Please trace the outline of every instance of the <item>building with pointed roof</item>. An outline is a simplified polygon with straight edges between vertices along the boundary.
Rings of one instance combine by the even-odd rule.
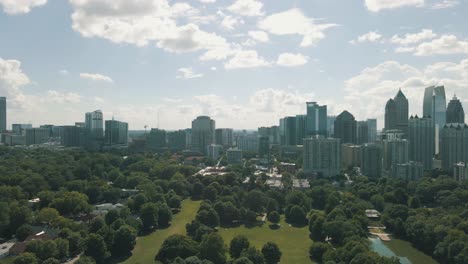
[[[461,102],[455,95],[451,101],[449,103],[447,107],[446,116],[446,122],[447,124],[454,123],[465,123],[465,115],[463,107]]]

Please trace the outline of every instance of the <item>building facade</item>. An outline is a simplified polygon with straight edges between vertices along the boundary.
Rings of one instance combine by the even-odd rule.
[[[418,162],[411,161],[403,164],[397,164],[396,167],[396,171],[393,177],[395,177],[403,179],[407,181],[417,180],[423,177],[424,169],[424,168],[422,164]]]
[[[396,172],[396,168],[397,164],[405,164],[409,162],[409,141],[405,139],[391,139],[382,141],[383,151],[383,169],[391,174],[390,175],[394,176]]]
[[[465,115],[463,107],[461,102],[455,95],[452,100],[449,103],[447,107],[446,116],[446,122],[447,124],[456,123],[460,123],[464,124],[465,122]]]
[[[7,101],[6,97],[0,97],[0,132],[3,132],[7,130]]]
[[[381,177],[382,171],[382,151],[381,147],[377,144],[373,143],[366,144],[362,145],[361,156],[361,170],[362,174],[368,177],[373,178],[377,178]]]
[[[305,173],[316,173],[323,174],[323,176],[328,177],[339,175],[341,168],[341,143],[340,139],[332,138],[326,138],[320,136],[316,137],[308,138],[304,140],[303,151],[303,168]]]
[[[231,148],[226,151],[226,155],[228,164],[234,165],[238,164],[242,164],[242,150],[235,148]]]
[[[211,117],[205,116],[200,116],[192,121],[192,140],[191,144],[192,150],[197,151],[206,155],[207,153],[207,147],[215,142],[215,121],[210,118]]]
[[[48,129],[40,128],[30,128],[25,130],[25,141],[26,145],[30,145],[43,144],[47,142],[48,142],[49,136],[50,134]]]
[[[342,151],[342,160],[341,158],[342,166],[341,164],[342,169],[346,169],[356,167],[360,167],[361,165],[361,158],[362,146],[349,143],[347,143],[341,145]]]
[[[455,164],[462,162],[464,163],[468,163],[468,126],[465,124],[460,124],[448,124],[443,127],[441,131],[441,142],[440,155],[442,163],[442,170],[451,172]]]
[[[354,144],[358,141],[356,140],[357,128],[357,123],[353,115],[347,111],[343,111],[340,115],[338,115],[335,121],[334,132],[334,137],[340,139],[342,144],[347,143],[354,143]]]
[[[423,105],[423,115],[426,117],[431,117],[435,128],[441,129],[446,123],[446,99],[445,90],[444,86],[432,86],[425,89]]]
[[[359,145],[366,144],[364,143],[369,143],[369,127],[367,121],[358,121],[357,124],[357,136],[356,134],[357,139],[356,143]]]
[[[414,117],[412,115],[409,121],[409,156],[410,160],[422,163],[425,170],[432,170],[432,161],[435,154],[435,130],[434,123],[432,119],[427,117],[420,118],[417,116]]]
[[[306,102],[307,109],[306,122],[306,135],[318,135],[327,136],[327,105],[320,105],[316,102]]]
[[[72,126],[62,126],[60,132],[61,133],[60,138],[61,145],[67,147],[83,147],[85,144],[85,140],[86,132],[84,127]]]
[[[233,129],[229,128],[221,128],[215,130],[215,136],[216,140],[215,141],[217,145],[221,145],[225,147],[229,147],[233,146]]]
[[[105,144],[110,146],[115,145],[127,145],[128,143],[128,123],[115,120],[106,120],[105,123]]]

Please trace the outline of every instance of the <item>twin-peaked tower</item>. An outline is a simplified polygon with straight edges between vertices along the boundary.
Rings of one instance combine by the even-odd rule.
[[[400,130],[407,135],[408,129],[409,107],[408,101],[406,97],[400,89],[397,94],[393,99],[388,99],[385,110],[385,130],[392,130],[396,129]]]

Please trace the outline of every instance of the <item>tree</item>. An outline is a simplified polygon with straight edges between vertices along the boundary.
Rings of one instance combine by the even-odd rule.
[[[21,226],[16,230],[16,238],[20,241],[24,241],[27,237],[33,233],[33,231],[31,225],[27,224],[25,224]]]
[[[58,255],[57,245],[56,245],[55,241],[49,240],[43,242],[39,252],[36,252],[37,257],[42,260],[45,260],[49,258],[52,258]]]
[[[143,230],[147,232],[152,230],[158,227],[158,207],[156,204],[152,203],[147,203],[142,206],[141,211],[140,218],[142,222],[143,226]]]
[[[275,211],[273,211],[268,214],[268,220],[274,224],[277,225],[280,221],[280,214],[277,212]]]
[[[240,258],[234,261],[233,264],[253,264],[253,262],[246,257],[241,257],[243,258]]]
[[[303,208],[301,206],[295,205],[290,209],[288,214],[286,214],[286,218],[288,222],[294,224],[299,225],[303,225],[306,221],[306,215]]]
[[[209,260],[217,264],[222,264],[226,262],[226,257],[225,255],[227,251],[222,238],[218,233],[212,233],[205,236],[200,244],[200,258]]]
[[[197,221],[199,221],[201,223],[210,227],[214,227],[218,226],[220,221],[219,218],[218,213],[210,206],[207,208],[200,208],[196,216]]]
[[[161,227],[165,227],[169,226],[172,219],[172,212],[170,208],[165,204],[159,204],[158,209],[158,226]]]
[[[241,257],[245,257],[247,258],[255,264],[264,264],[265,262],[264,256],[263,256],[261,252],[254,247],[252,246],[242,252]]]
[[[124,256],[130,254],[134,247],[136,243],[136,232],[132,227],[125,225],[119,228],[116,232],[114,236],[113,246],[112,247],[112,251],[113,255],[118,256]]]
[[[167,201],[167,205],[172,208],[178,209],[181,208],[181,199],[176,195],[172,195],[172,197],[171,195]]]
[[[104,240],[100,235],[96,234],[90,234],[87,238],[85,242],[86,248],[84,252],[84,254],[91,257],[95,259],[97,263],[103,263],[106,258],[110,255],[107,249],[107,248],[106,244]]]
[[[32,253],[27,252],[21,254],[14,260],[13,264],[37,264],[39,263],[37,257]]]
[[[46,260],[41,263],[43,264],[60,264],[60,261],[54,258],[50,258],[46,259]]]
[[[197,243],[193,240],[185,236],[176,234],[172,235],[165,240],[162,245],[155,257],[155,261],[160,261],[163,263],[169,263],[177,257],[186,258],[197,255],[199,252],[199,247]]]
[[[263,246],[261,251],[264,257],[267,264],[275,264],[279,262],[281,258],[282,254],[279,248],[276,243],[270,242],[268,242]]]
[[[112,210],[110,210],[105,216],[105,221],[107,225],[110,225],[115,221],[120,218],[120,215],[118,211],[114,209]]]
[[[59,211],[63,215],[76,215],[82,213],[87,213],[91,210],[91,206],[88,203],[88,198],[85,194],[78,192],[75,191],[71,192],[66,192],[62,193],[59,197],[57,197],[52,201],[51,206]]]
[[[36,217],[36,222],[43,224],[49,224],[56,220],[59,216],[60,216],[58,211],[56,209],[52,208],[44,208],[40,210]]]
[[[247,237],[246,237],[242,235],[238,235],[231,240],[230,244],[229,251],[231,258],[235,259],[240,257],[242,252],[250,247],[250,243]]]
[[[309,250],[309,254],[312,259],[320,263],[322,263],[322,257],[326,251],[332,249],[330,245],[328,243],[316,242],[314,243],[313,243]]]
[[[9,221],[10,225],[8,229],[8,231],[12,232],[14,234],[18,228],[24,224],[30,224],[32,221],[32,213],[30,208],[25,206],[19,206],[14,204],[10,206],[10,217]]]
[[[93,258],[85,256],[81,256],[75,263],[76,264],[96,264],[96,262]]]
[[[263,210],[266,205],[266,201],[267,201],[265,194],[257,190],[253,190],[248,193],[245,199],[244,203],[246,207],[247,208],[252,211],[256,213],[262,213]]]
[[[69,241],[65,239],[61,238],[58,238],[54,240],[54,241],[56,245],[57,253],[56,257],[59,259],[64,259],[68,257],[69,255]]]

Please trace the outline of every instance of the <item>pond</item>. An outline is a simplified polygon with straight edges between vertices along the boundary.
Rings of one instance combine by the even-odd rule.
[[[415,248],[409,242],[398,239],[392,238],[392,240],[388,242],[383,242],[379,239],[375,237],[370,238],[372,250],[378,253],[383,256],[392,257],[399,257],[401,264],[417,264],[421,263],[428,264],[439,264],[434,259]]]
[[[369,238],[371,242],[371,246],[372,250],[376,252],[382,256],[389,257],[397,257],[400,259],[400,263],[403,264],[412,264],[412,263],[408,258],[404,257],[398,256],[389,248],[378,238],[374,237],[370,237],[372,238]]]

